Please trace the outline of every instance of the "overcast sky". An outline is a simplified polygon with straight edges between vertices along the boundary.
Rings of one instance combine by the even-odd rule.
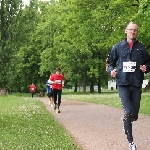
[[[29,1],[31,0],[22,0],[24,4],[29,4]],[[48,0],[40,0],[43,1],[50,1]]]
[[[24,0],[22,1],[26,4],[30,4],[29,3],[30,0]]]

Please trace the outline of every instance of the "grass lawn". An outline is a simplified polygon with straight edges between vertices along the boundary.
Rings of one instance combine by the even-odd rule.
[[[10,96],[0,97],[0,150],[81,150],[81,148],[74,143],[70,135],[66,131],[55,119],[46,109],[42,102],[32,99],[30,93],[26,94],[14,94]],[[86,102],[105,105],[122,109],[121,103],[118,95],[117,91],[113,91],[103,90],[101,94],[96,93],[92,94],[88,93],[84,94],[81,92],[74,93],[72,90],[63,89],[62,98],[63,99],[84,101]],[[150,115],[150,110],[149,112],[150,105],[149,96],[150,98],[150,93],[146,92],[143,92],[142,97],[141,104],[140,113]]]
[[[13,96],[0,97],[0,150],[81,150],[73,141],[70,136],[66,131],[50,114],[46,109],[44,105],[40,101],[32,99],[32,98],[14,96],[12,95]]]

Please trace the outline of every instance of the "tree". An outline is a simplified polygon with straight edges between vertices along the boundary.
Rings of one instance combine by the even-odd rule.
[[[16,50],[17,46],[17,42],[16,44],[17,39],[16,22],[17,24],[15,17],[16,19],[16,16],[19,12],[22,6],[22,2],[19,0],[1,0],[0,3],[1,6],[0,11],[1,15],[0,26],[1,41],[0,54],[0,68],[1,72],[0,77],[0,88],[6,95],[6,89],[8,85],[8,84],[11,80],[10,81],[10,77],[12,74],[12,70],[13,66],[12,62],[15,55]]]
[[[18,0],[13,1],[3,0],[1,2],[1,30],[0,30],[2,42],[0,52],[1,63],[0,68],[3,72],[0,76],[1,81],[5,86],[17,89],[17,91],[28,91],[28,86],[31,81],[37,83],[39,86],[40,90],[50,74],[54,72],[56,67],[61,67],[66,78],[66,83],[75,86],[75,91],[77,91],[78,87],[83,86],[83,92],[86,93],[86,86],[90,84],[90,93],[94,92],[94,85],[98,85],[98,91],[100,94],[102,85],[106,85],[109,78],[107,73],[105,70],[105,61],[112,46],[125,37],[124,30],[127,24],[131,21],[136,22],[139,26],[139,39],[143,41],[149,50],[149,29],[148,25],[150,9],[149,3],[145,0],[139,1],[135,0],[133,1],[119,0],[115,1],[107,0],[58,0],[60,1],[51,0],[48,2],[39,2],[35,0],[30,1],[30,4],[22,9],[22,3]],[[3,5],[5,1],[7,5]],[[16,2],[20,2],[16,6]],[[9,5],[10,2],[13,5]]]

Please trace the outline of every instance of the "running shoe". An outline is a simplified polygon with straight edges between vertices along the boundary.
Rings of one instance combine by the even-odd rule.
[[[54,110],[58,109],[57,108],[57,105],[54,105]]]
[[[129,150],[137,150],[137,147],[135,143],[133,142],[131,143],[129,143]]]
[[[51,104],[49,100],[48,105],[50,105]]]
[[[56,113],[60,113],[60,110],[58,109],[57,108]]]

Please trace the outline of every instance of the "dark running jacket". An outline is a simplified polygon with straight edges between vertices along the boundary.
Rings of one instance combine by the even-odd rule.
[[[116,81],[116,85],[132,85],[138,87],[142,87],[144,77],[144,73],[140,70],[140,65],[146,65],[147,70],[146,71],[145,73],[148,73],[150,69],[150,56],[144,45],[136,39],[135,38],[135,42],[133,44],[132,48],[130,48],[126,38],[124,40],[116,44],[112,49],[109,56],[108,57],[108,66],[107,70],[109,74],[110,74],[112,70],[116,68],[117,70]],[[123,62],[130,62],[128,61],[136,62],[136,67],[135,72],[123,72]]]

